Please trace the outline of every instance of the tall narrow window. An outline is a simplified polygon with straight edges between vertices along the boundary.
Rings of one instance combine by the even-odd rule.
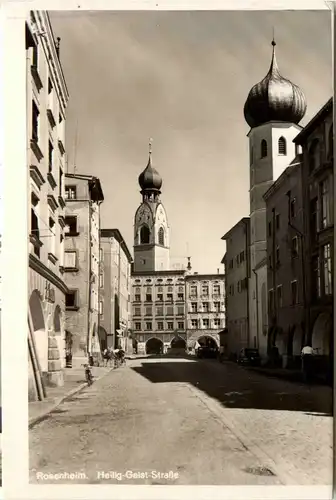
[[[149,242],[150,233],[149,229],[147,225],[145,225],[141,227],[140,234],[140,240],[141,244],[148,244]]]
[[[34,100],[33,99],[32,106],[32,140],[36,142],[37,144],[38,140],[38,135],[39,115],[39,110]]]
[[[279,155],[285,155],[287,154],[287,150],[286,139],[284,137],[280,137],[278,143],[278,151]]]
[[[48,149],[48,166],[49,172],[52,172],[53,162],[53,151],[54,149],[52,144],[50,140],[49,142]]]
[[[323,250],[323,256],[324,278],[324,291],[325,295],[331,295],[332,293],[332,274],[331,253],[331,246],[329,242],[328,244],[324,245]]]
[[[62,196],[62,192],[63,178],[63,173],[62,169],[59,169],[59,196]]]
[[[312,287],[313,297],[317,298],[321,297],[321,281],[320,264],[320,260],[319,256],[315,256],[312,261],[312,273],[313,277],[312,282],[313,286]]]
[[[329,226],[330,222],[330,204],[329,183],[327,178],[320,183],[321,203],[321,225],[323,229],[327,228]]]
[[[159,244],[163,246],[164,246],[164,230],[161,226],[158,233]]]
[[[267,157],[267,144],[266,140],[263,139],[261,142],[261,158],[263,158]]]
[[[291,282],[291,291],[292,301],[292,305],[298,304],[298,282],[295,280]]]

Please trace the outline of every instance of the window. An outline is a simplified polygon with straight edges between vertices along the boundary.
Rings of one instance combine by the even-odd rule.
[[[261,142],[261,158],[263,158],[267,157],[267,144],[266,140],[263,139]]]
[[[196,297],[197,295],[197,286],[191,286],[190,289],[190,296]]]
[[[59,170],[59,196],[62,196],[63,178],[63,172],[61,168]]]
[[[152,300],[152,295],[150,294],[146,294],[146,302],[151,302]]]
[[[168,322],[167,324],[167,328],[168,330],[172,330],[174,329],[174,325],[173,322]]]
[[[219,328],[220,326],[220,319],[216,318],[214,320],[214,327]]]
[[[184,286],[179,286],[178,289],[179,294],[180,293],[184,293]]]
[[[191,303],[191,311],[194,313],[198,312],[197,311],[197,303]]]
[[[179,330],[183,330],[184,328],[184,322],[178,322],[178,328]]]
[[[234,285],[232,285],[234,284],[230,285],[229,290],[229,295],[234,296]]]
[[[243,250],[240,254],[240,263],[244,262],[245,258],[245,253]]]
[[[160,245],[164,246],[164,230],[161,226],[158,233],[158,237],[159,243]]]
[[[197,319],[192,319],[191,322],[191,327],[195,329],[196,327],[197,329],[198,324]]]
[[[104,287],[104,275],[102,271],[101,271],[99,275],[99,287],[102,288]]]
[[[158,329],[159,330],[163,330],[163,322],[159,322],[157,323]]]
[[[146,322],[146,330],[152,330],[152,322]]]
[[[241,283],[242,283],[242,290],[247,290],[248,288],[248,279],[246,278],[244,278]]]
[[[78,266],[76,266],[77,258],[76,251],[65,251],[64,260],[64,267],[66,268],[70,268],[74,269]]]
[[[152,316],[152,307],[148,306],[150,307],[146,307],[145,310],[145,315],[148,316]]]
[[[298,283],[296,280],[291,282],[291,291],[292,305],[294,305],[298,304]]]
[[[318,228],[318,201],[317,197],[310,201],[310,232],[312,241],[315,241],[317,236]]]
[[[329,242],[328,244],[324,245],[323,250],[323,257],[324,279],[324,291],[325,295],[332,295],[333,292],[332,287],[332,274],[331,253],[331,246]]]
[[[141,296],[138,294],[136,294],[135,297],[135,302],[141,302]]]
[[[49,223],[50,241],[50,254],[51,252],[54,256],[56,252],[56,239],[55,226],[55,222],[53,218],[51,217],[49,217]]]
[[[173,294],[169,293],[167,295],[167,301],[168,301],[172,302],[173,300]]]
[[[138,294],[142,293],[141,292],[141,288],[140,287],[136,287],[135,289],[135,293]]]
[[[65,299],[65,303],[66,309],[73,309],[77,308],[78,300],[78,291],[76,290],[70,290],[69,293],[66,294]]]
[[[134,310],[134,315],[137,316],[141,316],[141,308],[139,307],[135,307]]]
[[[241,291],[241,282],[240,279],[237,283],[237,290],[239,294]]]
[[[313,292],[314,298],[318,298],[321,297],[321,281],[320,264],[320,260],[319,256],[315,256],[312,261],[312,272],[313,276],[312,278]]]
[[[147,225],[145,225],[141,227],[140,234],[140,243],[143,244],[148,244],[149,242],[150,237],[150,233],[149,229]]]
[[[146,292],[150,294],[151,293],[152,289],[151,287],[146,287]]]
[[[280,286],[277,286],[277,304],[278,308],[282,308],[282,285],[278,285]]]
[[[321,201],[321,225],[323,229],[327,228],[329,226],[330,222],[330,203],[329,184],[328,179],[323,180],[320,185]]]
[[[293,218],[296,216],[296,200],[294,197],[290,202],[290,217]]]
[[[203,302],[202,305],[203,312],[209,312],[209,303],[207,302]]]
[[[38,218],[33,208],[31,208],[31,234],[37,238],[38,240],[39,238],[39,229]]]
[[[233,259],[231,259],[229,263],[229,269],[233,269]]]
[[[172,286],[168,286],[168,291],[169,293],[173,292],[173,287]]]
[[[66,216],[65,219],[65,224],[66,228],[65,235],[68,236],[74,236],[78,235],[77,228],[77,217],[75,216]]]
[[[177,314],[179,315],[183,315],[184,313],[184,306],[178,306],[177,309]]]
[[[278,245],[276,248],[276,263],[279,267],[280,263],[280,249]]]
[[[271,220],[268,224],[268,236],[271,237],[272,235],[272,225]]]
[[[39,110],[34,100],[32,102],[32,140],[38,143],[39,122]]]
[[[163,287],[161,286],[158,287],[158,292],[163,292]]]
[[[178,297],[177,295],[178,301],[183,301],[184,299],[184,294],[182,293],[178,293]]]
[[[68,199],[75,199],[77,198],[76,191],[76,186],[66,186],[65,189],[65,198]]]
[[[220,312],[220,302],[214,302],[214,308],[216,312]]]
[[[286,155],[287,153],[286,143],[286,139],[284,137],[280,137],[278,141],[278,151],[279,155]]]
[[[270,289],[268,293],[268,299],[269,311],[272,313],[274,310],[274,290],[272,289]]]
[[[135,330],[137,331],[141,331],[141,324],[140,322],[136,322],[135,325]]]
[[[202,321],[204,329],[205,328],[209,328],[209,320],[208,318],[204,318]]]
[[[220,295],[220,285],[214,285],[213,287],[213,291],[214,295]]]
[[[280,228],[280,214],[276,214],[276,230],[279,230]]]
[[[32,53],[32,66],[34,66],[37,70],[38,66],[38,48],[36,44],[34,42]]]
[[[297,236],[296,236],[292,238],[292,258],[294,258],[298,257],[298,250],[299,252],[298,244],[298,240]]]
[[[162,295],[161,293],[157,295],[157,300],[161,302],[163,302],[163,293]]]
[[[268,263],[269,269],[272,269],[272,258],[271,254],[268,258]]]
[[[236,257],[236,262],[237,268],[239,266],[240,262],[240,256],[239,253]]]
[[[208,295],[209,293],[209,288],[208,286],[204,286],[203,284],[202,289],[202,295]]]
[[[53,164],[53,153],[54,149],[52,144],[51,141],[49,141],[48,146],[48,171],[51,172],[52,172]]]
[[[320,146],[319,142],[316,138],[312,143],[309,149],[309,171],[311,172],[316,168],[319,166],[320,160]]]
[[[170,306],[168,306],[167,309],[167,315],[169,316],[173,316],[174,314],[174,307]]]
[[[102,317],[103,313],[103,303],[101,300],[99,303],[99,313]]]
[[[163,307],[157,307],[156,311],[156,315],[159,316],[163,316],[164,314]]]

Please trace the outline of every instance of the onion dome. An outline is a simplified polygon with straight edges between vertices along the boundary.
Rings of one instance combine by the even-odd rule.
[[[273,48],[271,65],[267,74],[264,79],[252,87],[245,103],[244,110],[245,120],[251,128],[257,127],[271,121],[277,121],[298,124],[305,114],[307,106],[304,94],[300,88],[284,77],[280,74],[275,55],[275,48],[276,44],[273,39],[272,44]]]
[[[152,167],[151,154],[151,142],[150,146],[148,163],[145,169],[139,176],[138,181],[142,191],[159,191],[162,185],[162,179],[160,175],[155,168]]]

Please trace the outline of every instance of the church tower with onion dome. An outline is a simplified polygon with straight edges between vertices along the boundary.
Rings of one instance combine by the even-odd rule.
[[[304,94],[299,87],[281,75],[276,61],[275,50],[276,43],[273,38],[272,45],[272,58],[268,73],[261,81],[253,86],[248,95],[244,108],[244,117],[250,128],[248,135],[249,141],[250,165],[250,256],[251,276],[249,282],[249,300],[250,308],[249,321],[250,339],[261,333],[266,334],[265,318],[267,314],[267,274],[266,244],[268,225],[266,219],[266,207],[263,195],[296,156],[296,151],[293,140],[301,129],[299,124],[306,111],[306,102]]]
[[[139,176],[138,181],[141,189],[142,201],[136,212],[134,222],[134,264],[133,268],[134,272],[152,272],[169,270],[170,264],[170,245],[169,228],[165,209],[160,199],[162,180],[161,176],[152,165],[152,158],[151,141],[149,147],[149,157],[147,166]]]

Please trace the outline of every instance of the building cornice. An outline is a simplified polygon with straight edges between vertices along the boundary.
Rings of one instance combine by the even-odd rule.
[[[65,294],[69,292],[67,285],[57,276],[46,266],[36,257],[32,254],[29,254],[29,267],[34,270],[50,282],[56,287],[63,293]]]
[[[149,276],[153,277],[164,276],[174,276],[174,275],[178,276],[182,276],[185,274],[185,270],[169,270],[163,271],[159,270],[161,271],[147,271],[139,272],[132,271],[131,274],[132,277],[138,277],[145,276],[145,277]]]
[[[185,277],[186,280],[205,280],[209,279],[212,280],[216,279],[218,280],[223,279],[225,278],[225,274],[220,274],[216,273],[212,274],[202,274],[196,273],[198,274],[190,274]]]

